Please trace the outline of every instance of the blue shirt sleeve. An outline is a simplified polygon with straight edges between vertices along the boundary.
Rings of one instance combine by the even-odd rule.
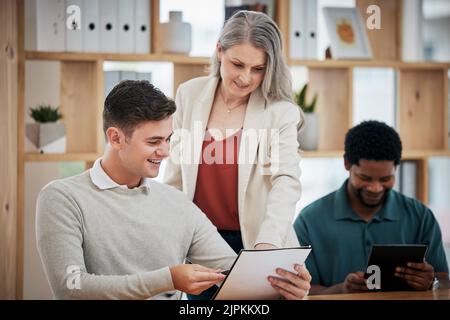
[[[311,243],[306,223],[301,214],[297,218],[294,223],[294,227],[298,240],[301,245],[312,245],[312,250],[305,262],[306,266],[312,277],[311,284],[315,284],[320,285],[321,283],[317,266],[314,255],[314,245]]]
[[[445,253],[443,246],[441,231],[439,225],[430,209],[426,208],[423,216],[424,218],[420,235],[420,239],[421,243],[428,244],[428,249],[426,255],[426,261],[433,266],[435,272],[444,272],[448,274],[449,270]]]

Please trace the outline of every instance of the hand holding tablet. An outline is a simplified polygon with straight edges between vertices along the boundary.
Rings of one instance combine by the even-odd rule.
[[[428,281],[427,278],[428,272],[427,267],[431,265],[424,264],[424,260],[427,248],[427,245],[414,245],[403,244],[399,245],[375,245],[373,246],[366,270],[377,270],[376,267],[378,267],[380,272],[381,287],[381,291],[393,291],[410,290],[414,289],[418,290],[423,289],[424,283]],[[366,272],[365,278],[370,278],[371,274]],[[417,269],[417,272],[411,269]]]

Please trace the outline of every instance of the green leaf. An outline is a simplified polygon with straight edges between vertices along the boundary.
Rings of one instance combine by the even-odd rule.
[[[60,119],[62,118],[62,116],[59,112],[59,107],[54,108],[50,105],[39,105],[35,108],[30,108],[30,115],[36,122],[41,123],[55,122]]]
[[[304,107],[306,104],[305,100],[306,98],[306,91],[307,93],[308,84],[305,84],[302,89],[299,96],[299,106]]]
[[[317,92],[314,96],[313,100],[310,106],[311,113],[315,112],[315,109],[318,97],[318,96]]]
[[[315,110],[316,103],[317,103],[318,96],[317,92],[314,96],[313,101],[309,105],[306,101],[306,96],[307,92],[308,84],[305,84],[301,90],[300,92],[296,92],[294,97],[295,101],[300,108],[306,113],[313,113]]]

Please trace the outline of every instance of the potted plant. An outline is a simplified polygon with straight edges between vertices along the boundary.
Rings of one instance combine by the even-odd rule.
[[[41,153],[64,153],[66,148],[66,129],[64,124],[56,122],[63,117],[59,111],[59,107],[54,108],[50,105],[39,105],[34,108],[30,108],[29,113],[31,117],[35,120],[35,123],[28,123],[26,126],[26,136],[38,150]]]
[[[318,146],[319,134],[319,124],[318,117],[316,113],[314,113],[317,102],[318,94],[317,96],[317,92],[314,97],[310,103],[307,103],[306,99],[308,84],[305,84],[301,90],[295,94],[295,101],[302,110],[304,115],[304,124],[298,133],[298,139],[299,145],[302,150],[316,150]]]

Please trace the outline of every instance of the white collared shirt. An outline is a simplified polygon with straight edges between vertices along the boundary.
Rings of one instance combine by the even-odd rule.
[[[128,189],[128,185],[120,185],[113,180],[104,170],[101,165],[102,158],[98,158],[95,162],[93,166],[89,171],[92,182],[100,189],[103,190],[111,189],[119,187]],[[146,178],[141,178],[141,183],[137,188],[150,188],[150,179]]]

